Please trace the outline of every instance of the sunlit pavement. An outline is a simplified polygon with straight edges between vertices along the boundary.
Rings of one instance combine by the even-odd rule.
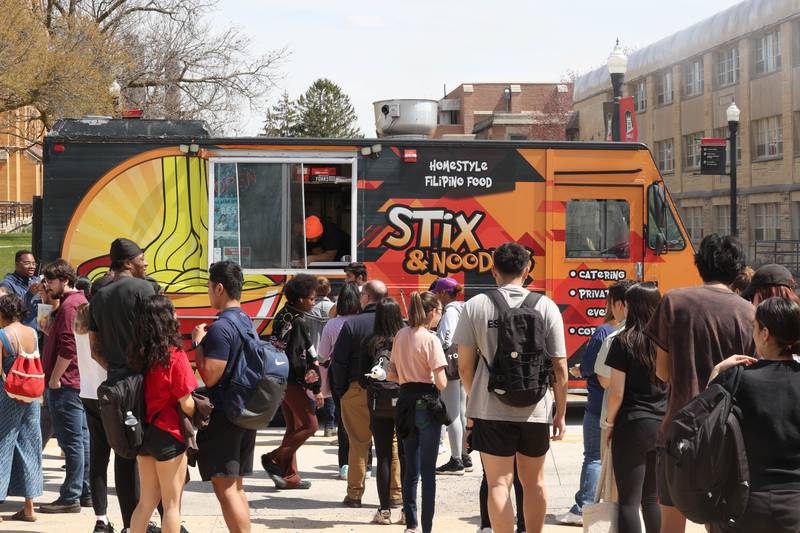
[[[374,478],[368,479],[362,509],[343,508],[341,501],[345,494],[346,482],[336,479],[336,447],[331,444],[332,438],[314,437],[300,450],[298,462],[302,476],[312,482],[311,490],[278,492],[260,466],[259,456],[278,445],[283,430],[276,428],[260,432],[257,443],[255,475],[246,479],[245,485],[251,507],[254,531],[315,531],[350,532],[403,531],[399,525],[381,526],[370,524],[378,502]],[[582,528],[553,525],[552,515],[566,511],[571,504],[578,484],[582,457],[582,441],[579,409],[572,409],[565,440],[554,444],[546,462],[546,482],[548,490],[548,516],[545,531],[579,532]],[[437,503],[434,530],[442,532],[475,532],[479,523],[478,500],[477,495],[481,477],[480,463],[477,454],[473,454],[476,470],[463,476],[438,476],[437,481]],[[227,531],[209,483],[200,482],[197,469],[191,469],[192,478],[183,497],[183,523],[190,533],[214,533]],[[5,521],[0,524],[0,531],[62,531],[66,533],[90,533],[95,522],[92,509],[83,509],[81,514],[53,515],[38,514],[37,523],[12,522],[7,519],[22,505],[18,499],[12,498],[0,506],[0,515]],[[44,451],[45,493],[36,503],[55,501],[58,488],[63,478],[62,459],[53,439]],[[113,523],[121,525],[117,502],[112,492],[109,496],[109,514]],[[706,531],[702,526],[693,525],[688,529],[693,533]],[[439,456],[440,465],[449,458],[447,453]],[[393,519],[399,517],[399,510],[393,510]],[[109,468],[109,476],[113,476],[113,468]]]

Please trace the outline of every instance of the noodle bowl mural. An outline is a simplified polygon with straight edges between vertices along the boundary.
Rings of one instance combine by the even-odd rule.
[[[77,267],[79,274],[94,280],[106,273],[110,265],[109,245],[117,236],[130,238],[142,246],[148,263],[148,274],[158,282],[166,294],[171,297],[186,327],[216,313],[208,304],[207,290],[208,274],[208,185],[206,160],[185,155],[173,148],[144,153],[111,170],[94,185],[82,200],[67,229],[61,256]],[[246,275],[242,299],[243,308],[251,316],[272,316],[278,303],[283,278],[260,275]],[[261,321],[256,327],[263,329],[267,321]]]

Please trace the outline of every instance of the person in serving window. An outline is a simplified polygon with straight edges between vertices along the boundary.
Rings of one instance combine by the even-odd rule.
[[[313,215],[305,219],[306,246],[307,260],[308,264],[320,262],[342,261],[345,256],[350,255],[350,236],[335,224],[328,222],[322,222],[319,217]]]

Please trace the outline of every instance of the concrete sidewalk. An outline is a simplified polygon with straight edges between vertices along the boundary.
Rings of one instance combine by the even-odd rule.
[[[346,482],[337,479],[336,450],[331,438],[313,437],[300,451],[298,461],[302,475],[313,483],[308,491],[277,491],[260,466],[260,455],[277,446],[282,435],[282,429],[269,429],[258,434],[254,476],[246,479],[246,488],[252,511],[253,531],[314,531],[363,533],[385,531],[402,531],[402,525],[378,526],[369,523],[378,504],[374,478],[368,479],[362,509],[343,508],[341,501],[345,494]],[[548,517],[545,532],[581,532],[582,528],[554,525],[552,515],[565,511],[572,504],[575,491],[578,485],[582,455],[581,427],[577,425],[569,425],[565,440],[554,444],[546,463],[546,481],[548,489]],[[475,471],[464,476],[438,476],[437,481],[437,505],[433,530],[441,532],[461,531],[472,533],[479,526],[478,493],[481,478],[480,465],[477,454],[473,454],[476,461]],[[214,533],[227,531],[219,507],[209,483],[200,482],[197,469],[190,469],[192,478],[183,497],[183,521],[190,533]],[[21,505],[17,498],[0,504],[0,514],[5,520],[0,526],[2,532],[41,532],[90,533],[95,523],[92,509],[83,509],[82,514],[60,515],[38,514],[38,521],[32,524],[6,520]],[[36,503],[54,501],[63,476],[62,463],[55,441],[51,441],[44,453],[45,493]],[[121,527],[118,504],[111,489],[109,496],[109,514],[113,523]],[[687,530],[693,533],[705,532],[705,528],[694,525]],[[439,465],[448,459],[444,453],[439,459]],[[399,510],[393,510],[393,519],[399,517]]]

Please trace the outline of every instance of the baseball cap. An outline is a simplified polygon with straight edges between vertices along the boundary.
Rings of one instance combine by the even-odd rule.
[[[782,265],[774,264],[767,264],[757,269],[754,274],[749,285],[744,290],[741,295],[747,299],[752,299],[757,289],[766,286],[785,286],[791,288],[795,288],[795,281],[790,271]]]
[[[458,282],[452,278],[447,277],[445,278],[439,278],[430,286],[430,291],[435,293],[440,292],[452,292],[458,286]]]
[[[312,215],[305,219],[305,227],[306,239],[309,240],[316,239],[322,236],[323,232],[324,232],[322,223],[317,216]]]

